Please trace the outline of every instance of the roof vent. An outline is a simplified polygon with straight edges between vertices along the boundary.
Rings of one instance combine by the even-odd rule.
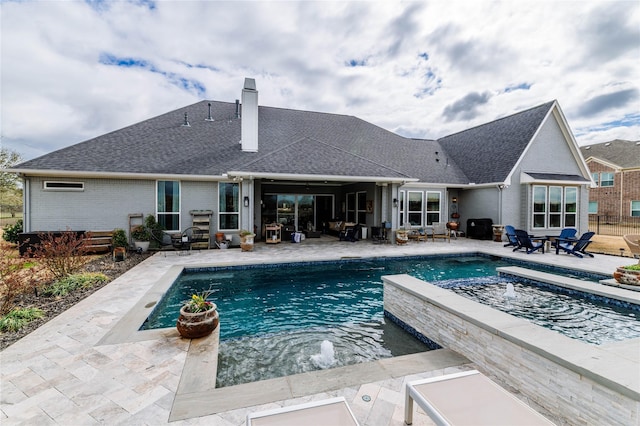
[[[212,113],[211,104],[209,101],[208,106],[208,117],[204,120],[207,121],[215,121],[212,116]]]
[[[235,101],[235,118],[238,119],[240,118],[240,102],[237,98]]]
[[[612,143],[609,142],[605,143],[605,146],[610,146],[611,144]]]
[[[182,125],[184,127],[190,127],[190,124],[188,120],[188,114],[186,111],[184,114],[184,121]]]

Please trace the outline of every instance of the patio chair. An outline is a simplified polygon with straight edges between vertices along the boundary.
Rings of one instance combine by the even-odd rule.
[[[592,242],[591,239],[596,232],[585,232],[578,240],[572,239],[567,239],[563,240],[559,238],[555,240],[557,241],[556,250],[556,254],[559,254],[559,250],[562,249],[565,253],[574,255],[580,258],[582,258],[586,255],[593,258],[593,254],[587,252],[586,249],[588,245]]]
[[[450,241],[450,230],[447,228],[445,223],[439,222],[434,222],[432,223],[433,229],[432,238],[434,242],[436,238]]]
[[[337,397],[324,400],[312,402],[253,413],[248,414],[246,420],[246,426],[295,426],[299,425],[312,426],[340,425],[349,426],[358,426],[359,424],[344,397]]]
[[[628,234],[623,236],[624,241],[625,241],[629,248],[634,258],[639,259],[639,264],[640,262],[640,235],[636,235]]]
[[[573,228],[563,228],[559,236],[554,238],[552,236],[551,246],[556,247],[558,240],[569,240],[576,239],[577,229]]]
[[[527,405],[519,399],[476,370],[456,373],[409,382],[406,387],[404,424],[411,425],[413,421],[413,402],[415,401],[437,425],[553,425],[553,423]]]
[[[541,238],[531,237],[526,231],[517,229],[516,228],[515,233],[519,246],[513,249],[513,251],[516,251],[522,248],[525,248],[527,254],[530,254],[536,251],[540,250],[544,255],[544,247],[546,238],[539,237]],[[538,242],[534,242],[534,240],[539,240]]]
[[[515,233],[515,229],[514,227],[510,225],[506,225],[505,228],[505,233],[508,242],[503,246],[506,247],[513,247],[520,248],[519,245],[518,239],[516,237]]]

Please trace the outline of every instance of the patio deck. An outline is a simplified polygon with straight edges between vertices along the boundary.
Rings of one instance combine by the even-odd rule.
[[[194,252],[187,256],[179,256],[174,252],[155,255],[0,353],[2,386],[0,421],[4,424],[168,424],[170,417],[176,418],[174,402],[188,397],[189,389],[182,376],[191,342],[178,337],[174,330],[154,333],[153,338],[110,344],[98,344],[161,277],[174,265],[229,265],[241,263],[269,263],[275,261],[308,261],[360,257],[456,253],[467,251],[506,256],[609,274],[622,262],[621,258],[603,255],[582,259],[567,255],[514,253],[500,243],[459,238],[446,242],[410,243],[402,246],[373,244],[369,241],[339,242],[332,238],[307,239],[300,244],[283,243],[272,245],[257,243],[253,252],[242,252],[238,249]],[[445,349],[401,359],[393,358],[381,364],[346,367],[340,371],[327,370],[279,380],[278,385],[261,383],[242,385],[240,389],[227,388],[216,391],[221,399],[229,400],[228,410],[191,418],[189,408],[173,424],[244,425],[246,413],[344,395],[361,425],[403,425],[405,382],[477,368],[462,356]],[[624,353],[639,362],[640,339],[611,345],[610,350]],[[238,408],[234,400],[248,395],[255,395],[254,404]],[[414,425],[433,424],[422,411],[414,416]],[[499,383],[506,389],[521,397],[508,383]],[[199,402],[191,399],[186,406],[197,407]],[[276,393],[267,402],[261,396]],[[179,388],[186,391],[176,398]],[[532,406],[547,415],[540,407]]]

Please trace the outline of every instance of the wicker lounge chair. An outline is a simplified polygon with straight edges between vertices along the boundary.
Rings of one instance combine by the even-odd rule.
[[[639,264],[640,262],[640,235],[639,235],[628,234],[623,236],[623,238],[628,246],[634,258],[639,259]]]

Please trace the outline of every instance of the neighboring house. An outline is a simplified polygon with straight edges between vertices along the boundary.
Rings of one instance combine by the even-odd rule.
[[[613,141],[581,147],[581,151],[591,172],[593,180],[598,187],[590,189],[589,198],[589,213],[604,216],[622,217],[631,216],[640,217],[640,141],[613,140]]]
[[[191,210],[212,210],[211,235],[220,232],[236,236],[240,229],[256,229],[259,239],[266,223],[278,222],[299,229],[322,228],[331,220],[357,222],[372,228],[388,221],[393,228],[428,226],[435,222],[448,222],[453,215],[464,230],[470,220],[486,218],[497,224],[510,224],[538,235],[557,234],[562,227],[574,226],[585,232],[588,225],[588,187],[591,183],[589,171],[556,100],[438,140],[407,139],[352,116],[259,106],[255,80],[246,78],[241,103],[202,101],[20,164],[10,170],[21,174],[24,182],[24,231],[126,229],[129,213],[153,214],[170,231],[180,231],[192,225]]]

